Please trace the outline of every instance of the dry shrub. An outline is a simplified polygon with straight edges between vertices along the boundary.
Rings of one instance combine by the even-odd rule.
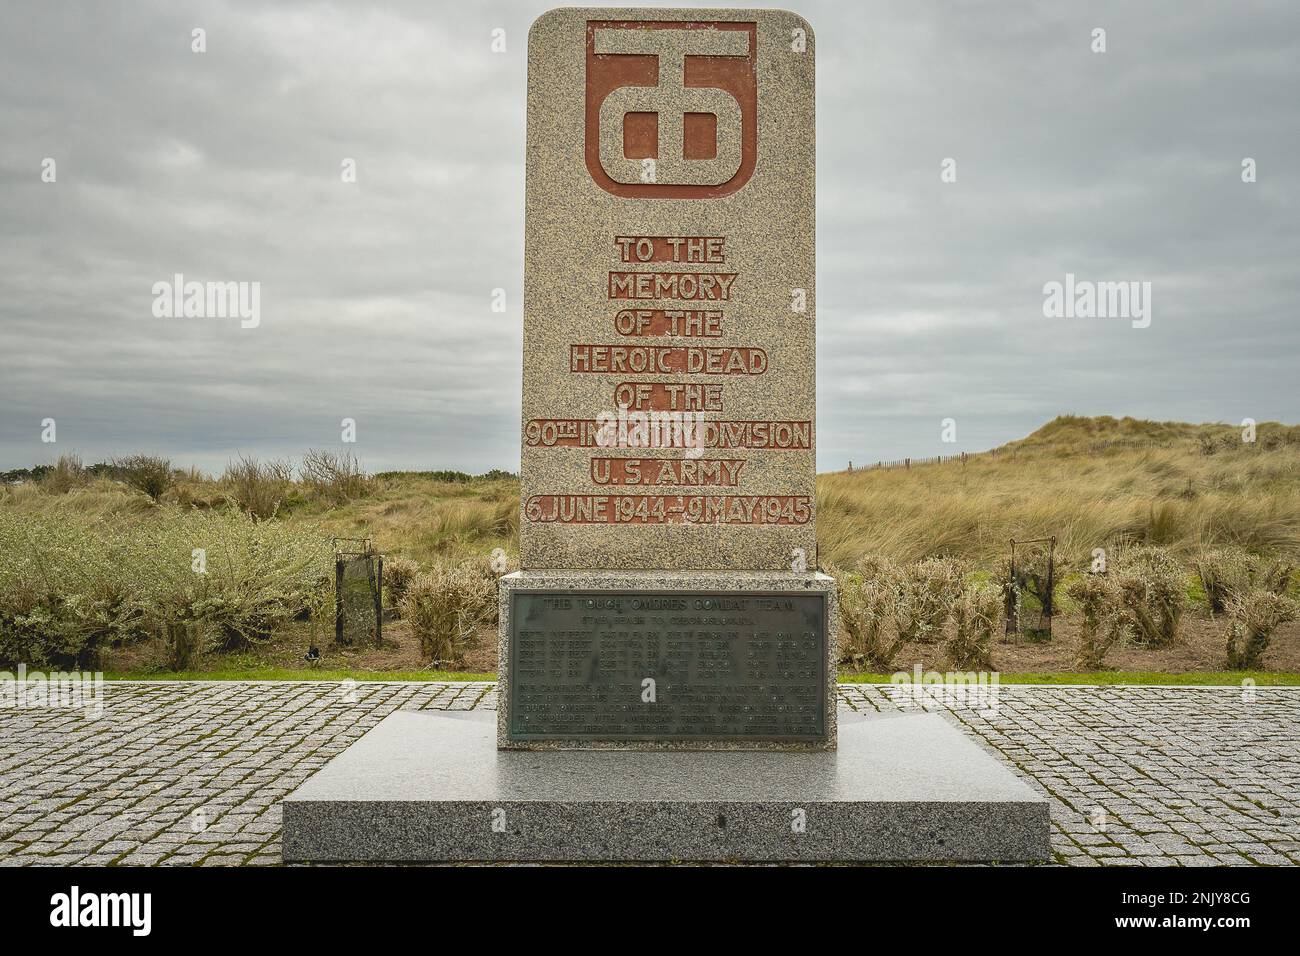
[[[1111,579],[1101,574],[1087,574],[1070,583],[1067,589],[1068,596],[1079,604],[1082,615],[1079,646],[1076,651],[1075,667],[1082,671],[1095,671],[1103,669],[1105,656],[1113,646],[1131,638],[1132,626],[1130,618],[1124,610],[1118,585]]]
[[[134,455],[112,460],[113,475],[123,483],[149,496],[152,500],[157,501],[174,484],[174,475],[170,460],[157,456]]]
[[[1240,444],[1240,438],[1234,434],[1202,434],[1197,436],[1197,446],[1203,455],[1212,456],[1221,449],[1229,450]]]
[[[1259,669],[1275,628],[1296,619],[1300,610],[1296,603],[1283,595],[1261,589],[1255,589],[1230,599],[1227,606],[1228,622],[1226,645],[1227,667],[1231,670]]]
[[[952,558],[927,558],[906,566],[898,577],[894,610],[899,636],[904,642],[917,641],[932,644],[938,640],[953,605],[963,586],[969,566],[963,561]]]
[[[495,626],[499,623],[498,582],[501,576],[519,570],[519,563],[517,557],[509,554],[503,549],[495,549],[490,554],[476,556],[467,562],[484,580],[487,586],[483,594],[489,605],[483,610],[485,623]]]
[[[228,465],[222,479],[230,498],[243,512],[257,519],[268,519],[275,516],[292,489],[293,468],[289,462],[278,460],[260,462],[254,458],[241,456],[238,461]]]
[[[372,490],[373,479],[366,475],[353,454],[311,449],[304,454],[299,470],[301,480],[314,496],[335,505],[340,505],[365,496]]]
[[[1242,549],[1233,547],[1203,550],[1194,558],[1194,566],[1213,613],[1224,613],[1233,596],[1243,591],[1249,585],[1249,554]]]
[[[1232,600],[1255,590],[1284,595],[1287,591],[1295,568],[1289,560],[1252,554],[1239,547],[1229,546],[1200,551],[1194,559],[1195,569],[1204,589],[1212,611],[1217,614],[1226,612]]]
[[[195,508],[207,510],[230,503],[231,497],[221,483],[206,479],[194,480],[185,478],[177,480],[164,499],[183,509]]]
[[[1286,595],[1290,587],[1292,579],[1297,569],[1293,562],[1283,559],[1251,556],[1251,586],[1278,595]]]
[[[1158,547],[1138,546],[1120,552],[1112,563],[1113,572],[1123,606],[1133,628],[1135,643],[1152,647],[1169,646],[1177,640],[1179,621],[1187,603],[1183,569],[1167,550]]]
[[[852,570],[832,569],[838,583],[840,616],[846,639],[840,655],[842,662],[861,668],[888,669],[901,648],[911,640],[932,643],[938,640],[954,603],[963,589],[967,568],[965,562],[948,558],[928,558],[900,568],[884,557],[870,555],[861,559]]]
[[[74,454],[60,455],[55,465],[46,472],[39,480],[41,489],[52,494],[62,494],[89,484],[91,477],[84,466],[80,457]]]
[[[420,642],[422,657],[432,664],[462,665],[466,651],[476,643],[478,629],[489,622],[490,610],[496,606],[495,581],[485,576],[479,567],[469,562],[448,567],[437,566],[411,583],[402,600],[401,613]]]
[[[961,589],[951,607],[954,627],[943,647],[948,664],[957,670],[993,670],[991,654],[995,631],[1002,622],[1003,592],[999,586],[986,582],[973,582]]]
[[[400,556],[384,557],[383,566],[383,586],[389,598],[390,605],[400,609],[401,602],[411,584],[420,574],[421,568],[418,562],[409,558]]]
[[[838,585],[838,604],[842,630],[847,638],[840,650],[840,660],[859,669],[866,668],[888,670],[905,640],[898,636],[893,616],[893,607],[897,598],[899,571],[893,564],[885,559],[868,556],[862,560],[854,571],[846,571],[836,568],[829,568]]]

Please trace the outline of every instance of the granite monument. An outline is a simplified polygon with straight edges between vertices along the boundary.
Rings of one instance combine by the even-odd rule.
[[[814,53],[809,25],[786,11],[611,11],[562,9],[541,16],[530,32],[526,195],[520,571],[501,582],[499,743],[502,748],[827,749],[835,747],[834,583],[816,570],[815,473]]]
[[[814,35],[804,19],[782,10],[558,9],[539,17],[529,36],[520,550],[521,570],[500,579],[497,713],[394,712],[283,801],[285,860],[1033,860],[1048,855],[1047,802],[945,720],[932,713],[836,717],[836,587],[817,567],[815,483]]]

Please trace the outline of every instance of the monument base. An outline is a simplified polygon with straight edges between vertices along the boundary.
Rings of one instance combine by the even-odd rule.
[[[841,715],[838,751],[795,753],[762,752],[498,751],[494,713],[393,712],[283,801],[283,860],[288,861],[1035,861],[1049,857],[1049,803],[943,718],[933,714]]]

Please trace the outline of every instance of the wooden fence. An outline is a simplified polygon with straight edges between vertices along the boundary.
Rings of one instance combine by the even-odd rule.
[[[964,452],[952,455],[923,458],[906,458],[894,460],[882,460],[863,466],[856,466],[850,461],[846,472],[869,470],[900,468],[909,469],[916,466],[959,462],[964,465],[968,460],[981,457],[1009,457],[1014,460],[1015,450],[995,449],[979,452]]]

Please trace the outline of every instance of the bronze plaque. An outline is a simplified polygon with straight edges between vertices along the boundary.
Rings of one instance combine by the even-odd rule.
[[[512,597],[509,673],[509,738],[513,740],[728,740],[819,741],[826,737],[826,608],[824,595],[770,592],[515,592]]]

